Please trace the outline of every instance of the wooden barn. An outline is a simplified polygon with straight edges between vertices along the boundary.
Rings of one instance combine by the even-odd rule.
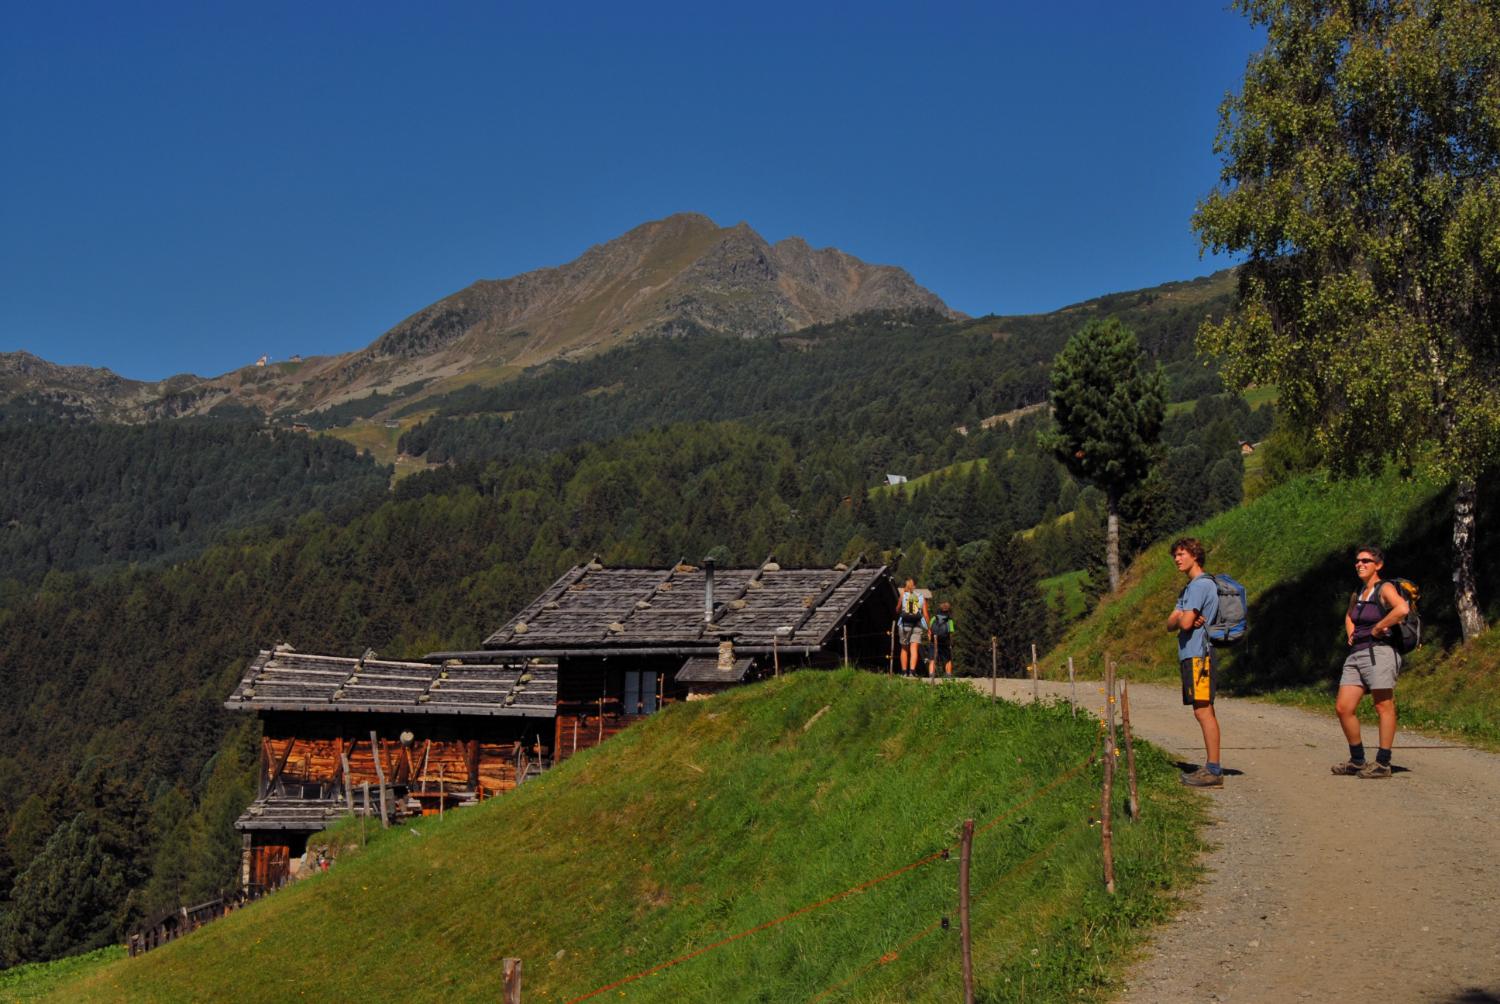
[[[436,813],[510,790],[544,766],[555,729],[557,678],[555,664],[526,660],[459,660],[407,662],[304,654],[283,646],[258,653],[225,706],[259,715],[263,729],[258,797],[235,824],[243,835],[242,885],[252,891],[285,882],[310,837],[340,815],[355,812],[386,816]]]
[[[482,652],[438,653],[432,658],[486,659],[500,664],[544,660],[556,663],[557,706],[550,741],[556,761],[593,746],[670,702],[691,699],[777,672],[802,667],[832,667],[846,662],[885,667],[897,595],[886,567],[783,568],[770,560],[755,568],[716,569],[711,561],[697,567],[680,563],[670,568],[606,568],[595,562],[573,568],[484,642]]]

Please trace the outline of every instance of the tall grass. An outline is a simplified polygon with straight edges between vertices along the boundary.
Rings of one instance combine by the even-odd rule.
[[[340,833],[346,851],[333,868],[157,951],[97,971],[58,991],[57,998],[286,1000],[300,995],[325,999],[494,1000],[502,957],[522,957],[527,1001],[565,1001],[745,931],[785,919],[593,999],[653,1001],[950,1001],[960,994],[955,853],[830,900],[953,844],[966,816],[980,823],[973,864],[976,969],[985,1000],[1104,998],[1147,922],[1164,916],[1193,872],[1198,806],[1160,754],[1142,754],[1145,822],[1117,828],[1117,896],[1101,889],[1097,817],[1097,721],[1056,708],[993,704],[963,683],[929,687],[852,671],[807,671],[702,702],[677,705],[504,798],[382,834],[357,854],[357,830]]]

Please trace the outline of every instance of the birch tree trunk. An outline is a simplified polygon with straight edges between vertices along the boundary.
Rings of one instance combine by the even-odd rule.
[[[1109,590],[1112,594],[1118,592],[1120,580],[1118,501],[1114,493],[1106,493],[1107,509],[1106,534],[1106,564],[1109,581]]]
[[[1457,482],[1453,518],[1453,577],[1455,593],[1455,605],[1465,642],[1471,641],[1485,630],[1486,626],[1477,601],[1474,565],[1475,541],[1475,514],[1477,506],[1477,487],[1475,479],[1466,476]]]

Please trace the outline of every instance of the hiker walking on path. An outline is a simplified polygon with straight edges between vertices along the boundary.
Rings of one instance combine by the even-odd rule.
[[[1182,538],[1172,543],[1170,550],[1175,566],[1189,578],[1167,622],[1167,629],[1178,631],[1178,649],[1183,704],[1191,706],[1202,732],[1205,746],[1205,764],[1194,772],[1182,774],[1183,784],[1196,787],[1222,787],[1223,781],[1220,754],[1220,730],[1214,707],[1216,688],[1216,666],[1213,647],[1208,638],[1208,626],[1215,618],[1218,608],[1218,589],[1212,578],[1205,573],[1203,566],[1207,556],[1202,544],[1195,538]]]
[[[900,646],[900,662],[903,675],[915,677],[920,664],[919,651],[929,620],[926,596],[915,587],[914,579],[908,577],[899,597],[897,627]]]
[[[931,619],[932,645],[932,657],[929,662],[929,677],[935,677],[937,666],[942,664],[946,676],[952,676],[952,641],[954,622],[951,613],[951,604],[947,601],[940,603],[938,613]]]
[[[1393,583],[1380,580],[1384,553],[1377,547],[1362,547],[1356,552],[1355,571],[1361,586],[1351,596],[1344,623],[1350,652],[1344,662],[1335,708],[1349,746],[1349,760],[1332,768],[1334,774],[1380,779],[1391,777],[1391,755],[1397,724],[1394,688],[1403,660],[1395,646],[1392,629],[1408,615],[1409,603]],[[1378,750],[1374,764],[1367,763],[1357,709],[1364,694],[1371,695],[1378,718]]]

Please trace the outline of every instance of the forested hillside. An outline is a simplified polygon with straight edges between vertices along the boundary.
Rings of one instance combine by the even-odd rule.
[[[607,564],[659,564],[711,554],[723,563],[830,563],[864,553],[962,603],[961,585],[988,541],[1028,529],[1047,573],[1084,568],[1097,558],[1102,506],[1096,490],[1078,484],[1038,442],[1046,410],[984,426],[978,420],[1046,398],[1049,354],[1085,319],[1112,310],[1141,323],[1142,340],[1168,369],[1176,398],[1154,474],[1127,502],[1128,548],[1240,501],[1240,440],[1263,436],[1272,414],[1218,392],[1216,376],[1191,357],[1191,333],[1204,312],[1222,305],[1221,281],[1102,300],[1047,317],[954,322],[926,314],[870,315],[767,343],[705,337],[647,340],[590,361],[555,365],[498,388],[455,395],[407,444],[448,464],[405,480],[380,502],[386,474],[331,440],[220,425],[8,429],[5,454],[32,468],[49,456],[75,456],[44,486],[7,479],[49,549],[0,611],[0,697],[1,887],[0,956],[11,961],[55,956],[116,938],[143,914],[208,897],[232,882],[238,853],[231,823],[252,796],[256,727],[221,704],[255,650],[284,641],[306,650],[408,656],[472,645],[574,563],[596,555]],[[906,491],[872,490],[888,471],[930,475]],[[164,556],[175,560],[100,573],[98,564]],[[242,527],[195,556],[191,552],[234,525]],[[64,558],[92,572],[65,573]],[[1039,643],[1057,622],[1043,616]]]
[[[202,548],[223,530],[268,523],[319,509],[337,519],[379,503],[390,474],[342,442],[239,424],[199,422],[161,422],[138,426],[91,424],[0,424],[0,580],[12,580],[11,589],[38,581],[48,570],[70,571],[131,562],[179,558]]]
[[[1199,322],[1226,309],[1232,287],[1228,273],[1208,278],[1094,300],[1050,314],[954,321],[934,312],[878,312],[808,328],[778,339],[746,339],[700,334],[685,338],[641,340],[582,362],[554,362],[494,388],[469,388],[412,408],[438,406],[437,416],[406,433],[400,448],[435,462],[505,459],[526,448],[559,448],[680,420],[741,420],[788,437],[803,455],[825,449],[861,477],[929,471],[961,458],[981,455],[982,446],[958,431],[989,417],[1046,399],[1051,359],[1079,326],[1092,317],[1116,316],[1135,330],[1148,356],[1166,367],[1173,400],[1189,400],[1220,389],[1214,371],[1199,362],[1192,344]]]

